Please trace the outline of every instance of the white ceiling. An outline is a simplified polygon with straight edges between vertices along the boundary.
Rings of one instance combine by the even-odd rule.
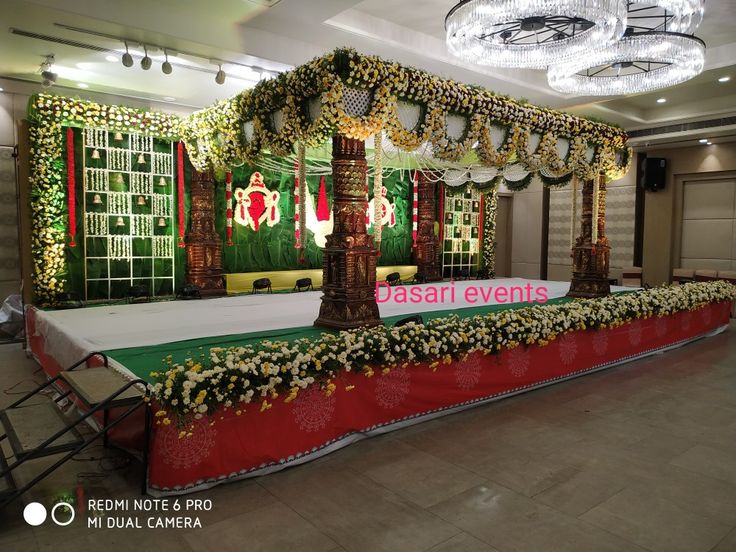
[[[255,84],[251,72],[233,64],[223,65],[229,76],[222,87],[213,81],[217,67],[207,60],[227,60],[274,72],[298,65],[339,46],[351,46],[365,53],[373,53],[465,82],[479,84],[500,93],[528,99],[535,103],[607,119],[630,129],[650,127],[684,119],[697,120],[736,113],[736,2],[732,0],[707,0],[705,18],[697,34],[708,43],[705,73],[694,81],[656,93],[620,98],[581,98],[562,95],[548,88],[543,71],[505,70],[467,65],[450,57],[444,43],[444,17],[455,2],[449,0],[234,0],[0,0],[3,28],[0,32],[0,88],[28,90],[28,80],[40,91],[38,68],[44,54],[55,53],[59,87],[69,87],[81,95],[98,92],[154,101],[175,97],[172,103],[189,108],[203,107]],[[198,68],[200,72],[176,64],[172,75],[161,74],[162,50],[151,51],[155,65],[148,71],[104,60],[110,54],[13,34],[9,28],[60,38],[111,50],[121,50],[122,41],[73,31],[58,25],[72,26],[136,42],[159,45],[173,51],[197,54],[197,58],[180,54],[171,62]],[[722,84],[715,82],[719,76],[732,75],[731,82]],[[76,87],[79,81],[90,86],[85,91]],[[656,104],[658,97],[667,97],[666,104]],[[248,78],[235,79],[235,71]]]

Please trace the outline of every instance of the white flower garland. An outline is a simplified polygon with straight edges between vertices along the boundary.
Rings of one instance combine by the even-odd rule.
[[[374,184],[373,188],[374,214],[373,234],[375,245],[379,254],[380,254],[382,231],[382,222],[383,218],[382,207],[383,167],[382,132],[378,132],[374,137]]]
[[[85,172],[84,182],[86,191],[97,192],[108,192],[108,173],[105,169],[87,168]]]
[[[169,258],[173,256],[173,242],[171,236],[153,236],[152,247],[152,252],[154,257],[164,257]]]
[[[107,131],[103,129],[95,128],[84,128],[84,143],[87,147],[96,148],[107,148]]]
[[[130,151],[126,149],[113,147],[107,150],[108,158],[108,167],[110,170],[125,171],[130,171]]]
[[[132,235],[138,237],[149,237],[153,236],[153,219],[148,215],[133,215],[132,220]]]
[[[119,260],[131,258],[131,241],[130,236],[109,236],[109,257],[114,260]]]
[[[153,195],[153,178],[151,174],[134,172],[130,174],[130,188],[132,193],[134,194]]]
[[[153,173],[160,175],[171,175],[173,172],[173,156],[169,153],[163,153],[157,152],[153,153],[152,160]]]
[[[137,152],[148,152],[152,151],[153,147],[153,137],[149,136],[145,136],[140,134],[130,134],[130,150]]]
[[[152,214],[156,216],[171,217],[171,205],[170,198],[162,194],[154,194],[152,197]]]
[[[130,205],[130,197],[127,193],[121,192],[110,192],[108,195],[108,212],[112,215],[126,215],[131,212]]]
[[[335,391],[332,381],[341,371],[361,371],[370,378],[376,369],[388,370],[413,363],[428,363],[434,370],[441,362],[448,363],[474,353],[490,354],[524,345],[544,346],[570,331],[617,327],[630,321],[700,309],[709,304],[736,299],[736,287],[724,281],[715,281],[657,288],[559,304],[498,311],[461,319],[455,315],[431,320],[424,324],[411,323],[400,327],[379,326],[325,334],[316,339],[304,338],[291,342],[265,340],[255,345],[210,348],[209,357],[199,362],[189,359],[183,364],[173,364],[168,356],[169,369],[163,373],[152,372],[156,382],[150,389],[162,409],[160,416],[213,413],[219,409],[251,402],[254,397],[263,397],[262,411],[268,407],[266,399],[275,399],[282,392],[289,392],[285,402],[293,400],[300,391],[318,380],[325,382],[325,393]]]
[[[87,236],[96,237],[107,236],[109,233],[109,219],[108,215],[104,213],[88,212],[85,218],[85,232]]]

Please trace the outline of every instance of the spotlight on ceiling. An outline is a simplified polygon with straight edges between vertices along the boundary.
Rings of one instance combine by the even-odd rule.
[[[167,75],[171,74],[173,69],[171,64],[168,60],[168,52],[164,49],[165,60],[162,64],[162,72]]]
[[[113,55],[107,55],[105,58],[107,62],[115,63],[119,61],[117,57]]]
[[[128,46],[127,42],[124,42],[126,51],[125,52],[122,56],[122,63],[125,67],[129,67],[128,68],[133,66],[134,62],[132,55],[130,54],[128,50]]]
[[[708,143],[709,140],[705,138],[699,140],[699,143],[703,144]]]
[[[81,82],[76,85],[80,88],[85,89],[89,88],[89,85],[85,83],[81,83]]]
[[[666,102],[668,100],[665,98],[660,98],[656,100],[656,102],[661,104]]]
[[[148,56],[147,49],[146,45],[143,45],[144,51],[144,56],[141,61],[140,65],[143,70],[148,70],[151,68],[152,64],[152,59]]]
[[[730,76],[723,76],[718,79],[718,82],[723,83],[730,81]]]
[[[708,141],[706,145],[712,145],[712,142],[710,141]]]
[[[216,83],[221,85],[224,84],[226,78],[226,74],[223,69],[221,65],[218,65],[219,69],[216,75],[215,80]]]
[[[48,54],[50,55],[46,55],[44,61],[40,64],[40,69],[42,80],[42,86],[47,88],[51,86],[56,82],[58,75],[51,70],[55,61],[55,58],[53,54]]]

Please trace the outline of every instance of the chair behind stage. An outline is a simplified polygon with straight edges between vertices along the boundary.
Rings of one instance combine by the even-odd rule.
[[[255,294],[261,291],[267,292],[268,293],[272,293],[272,286],[270,278],[261,278],[254,281],[252,289],[250,294]]]
[[[301,278],[296,280],[293,290],[297,292],[311,291],[314,289],[313,286],[312,279],[308,277],[304,277],[306,278]]]
[[[390,286],[396,286],[401,284],[400,273],[398,272],[392,272],[386,276],[386,283]]]

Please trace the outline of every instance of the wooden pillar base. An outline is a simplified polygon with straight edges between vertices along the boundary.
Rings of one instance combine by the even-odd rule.
[[[608,261],[611,249],[607,246],[599,245],[594,250],[591,245],[576,246],[573,253],[575,268],[567,296],[577,298],[591,298],[602,297],[610,294],[610,284],[608,276]]]
[[[442,275],[438,257],[438,245],[434,230],[435,224],[436,200],[435,183],[423,172],[419,172],[417,217],[418,223],[417,242],[415,252],[415,261],[417,265],[417,272],[424,274],[427,282],[438,281],[442,279]]]

